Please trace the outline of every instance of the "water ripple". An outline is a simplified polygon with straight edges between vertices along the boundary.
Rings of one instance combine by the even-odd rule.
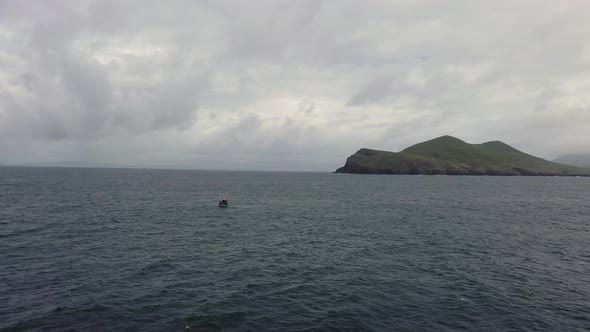
[[[8,331],[77,330],[170,331],[366,331],[488,331],[507,330],[530,331],[590,331],[590,252],[587,246],[590,184],[587,179],[474,177],[351,176],[314,174],[78,169],[0,168],[0,329]],[[221,210],[214,205],[220,193],[230,196],[232,207]]]

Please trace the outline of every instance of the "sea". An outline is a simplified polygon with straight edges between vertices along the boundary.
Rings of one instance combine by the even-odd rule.
[[[196,171],[186,170],[0,167],[0,331],[590,331],[590,178],[357,175],[318,173]],[[229,208],[218,208],[218,201],[225,196],[230,200]]]

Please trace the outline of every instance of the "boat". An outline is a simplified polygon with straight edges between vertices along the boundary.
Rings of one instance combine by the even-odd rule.
[[[221,201],[220,199],[219,206],[221,208],[227,208],[229,205],[229,201],[224,197]]]

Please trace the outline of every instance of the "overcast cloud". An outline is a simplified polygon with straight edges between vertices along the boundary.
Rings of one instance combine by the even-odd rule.
[[[447,134],[475,143],[498,139],[527,152],[551,159],[560,154],[590,151],[590,2],[586,0],[475,1],[471,0],[297,1],[180,1],[54,1],[0,0],[0,164],[70,162],[98,165],[218,169],[333,170],[342,165],[346,157],[363,147],[396,151],[414,143]]]

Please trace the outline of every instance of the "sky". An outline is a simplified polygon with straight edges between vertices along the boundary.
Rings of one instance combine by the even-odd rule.
[[[442,135],[452,135],[473,144],[497,139],[527,152],[550,160],[562,154],[590,153],[590,1],[521,0],[499,1],[447,0],[329,0],[235,0],[191,0],[59,1],[0,0],[0,164],[78,164],[94,166],[305,171],[332,171],[343,165],[346,158],[362,147],[393,151]]]

